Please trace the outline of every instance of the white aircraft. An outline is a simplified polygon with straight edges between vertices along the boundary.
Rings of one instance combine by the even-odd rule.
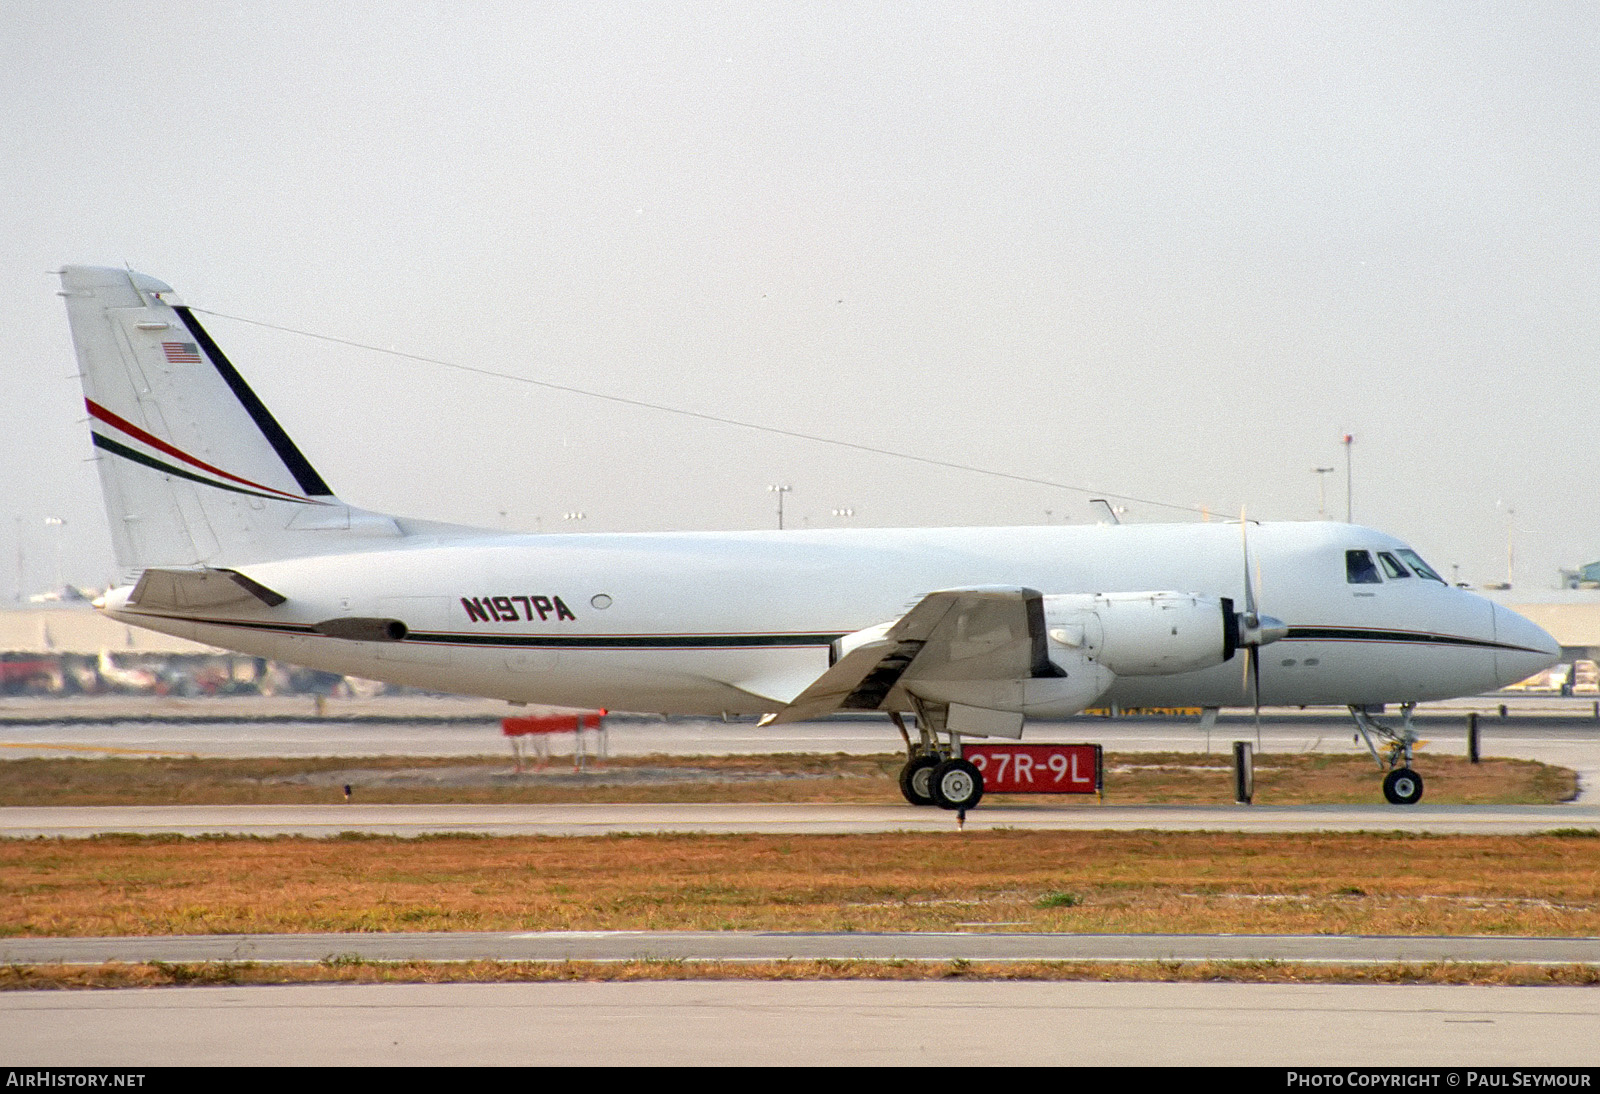
[[[677,713],[766,714],[765,723],[824,717],[837,711],[884,711],[898,727],[910,754],[900,782],[909,801],[964,810],[982,797],[982,775],[961,756],[964,737],[1020,737],[1027,717],[1065,717],[1095,704],[1154,706],[1346,705],[1381,767],[1389,801],[1416,802],[1423,787],[1411,765],[1415,703],[1477,693],[1523,679],[1557,661],[1558,643],[1526,618],[1447,583],[1402,541],[1363,527],[1330,523],[1192,524],[645,534],[515,535],[366,512],[337,498],[197,320],[164,283],[129,270],[72,266],[60,271],[122,583],[96,603],[111,618],[211,645],[354,676],[511,701]],[[1388,703],[1401,704],[1405,724],[1387,728],[1370,715]],[[901,714],[916,713],[914,743]]]

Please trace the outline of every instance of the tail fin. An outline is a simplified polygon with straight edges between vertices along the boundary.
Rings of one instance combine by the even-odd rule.
[[[170,299],[170,286],[129,270],[73,266],[60,271],[117,560],[125,568],[230,564],[353,550],[375,537],[398,537],[402,531],[393,519],[355,509],[340,502],[187,307]]]

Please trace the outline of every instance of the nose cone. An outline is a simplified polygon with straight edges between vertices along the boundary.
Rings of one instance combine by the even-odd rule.
[[[1496,646],[1496,679],[1501,687],[1521,681],[1552,666],[1560,659],[1561,648],[1558,642],[1545,630],[1519,614],[1497,603],[1494,607],[1494,618]]]

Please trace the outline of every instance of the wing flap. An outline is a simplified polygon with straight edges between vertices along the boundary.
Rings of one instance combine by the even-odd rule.
[[[783,711],[762,720],[763,725],[821,718],[840,710],[909,709],[901,682],[922,679],[949,681],[1008,681],[1063,674],[1048,658],[1041,593],[1024,587],[997,586],[946,590],[927,594],[883,634],[857,645],[795,698]]]
[[[914,645],[920,649],[920,643],[900,643],[886,638],[867,642],[853,649],[801,692],[783,711],[762,718],[761,725],[781,724],[824,717],[841,709],[874,710],[916,654],[912,650],[907,657],[901,649],[902,645]],[[869,700],[867,696],[877,694],[877,699]]]

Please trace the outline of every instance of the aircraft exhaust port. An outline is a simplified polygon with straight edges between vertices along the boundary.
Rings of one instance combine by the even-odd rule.
[[[313,629],[324,636],[354,641],[377,642],[399,642],[405,639],[410,630],[402,621],[395,619],[360,617],[344,617],[324,621],[313,625]]]

